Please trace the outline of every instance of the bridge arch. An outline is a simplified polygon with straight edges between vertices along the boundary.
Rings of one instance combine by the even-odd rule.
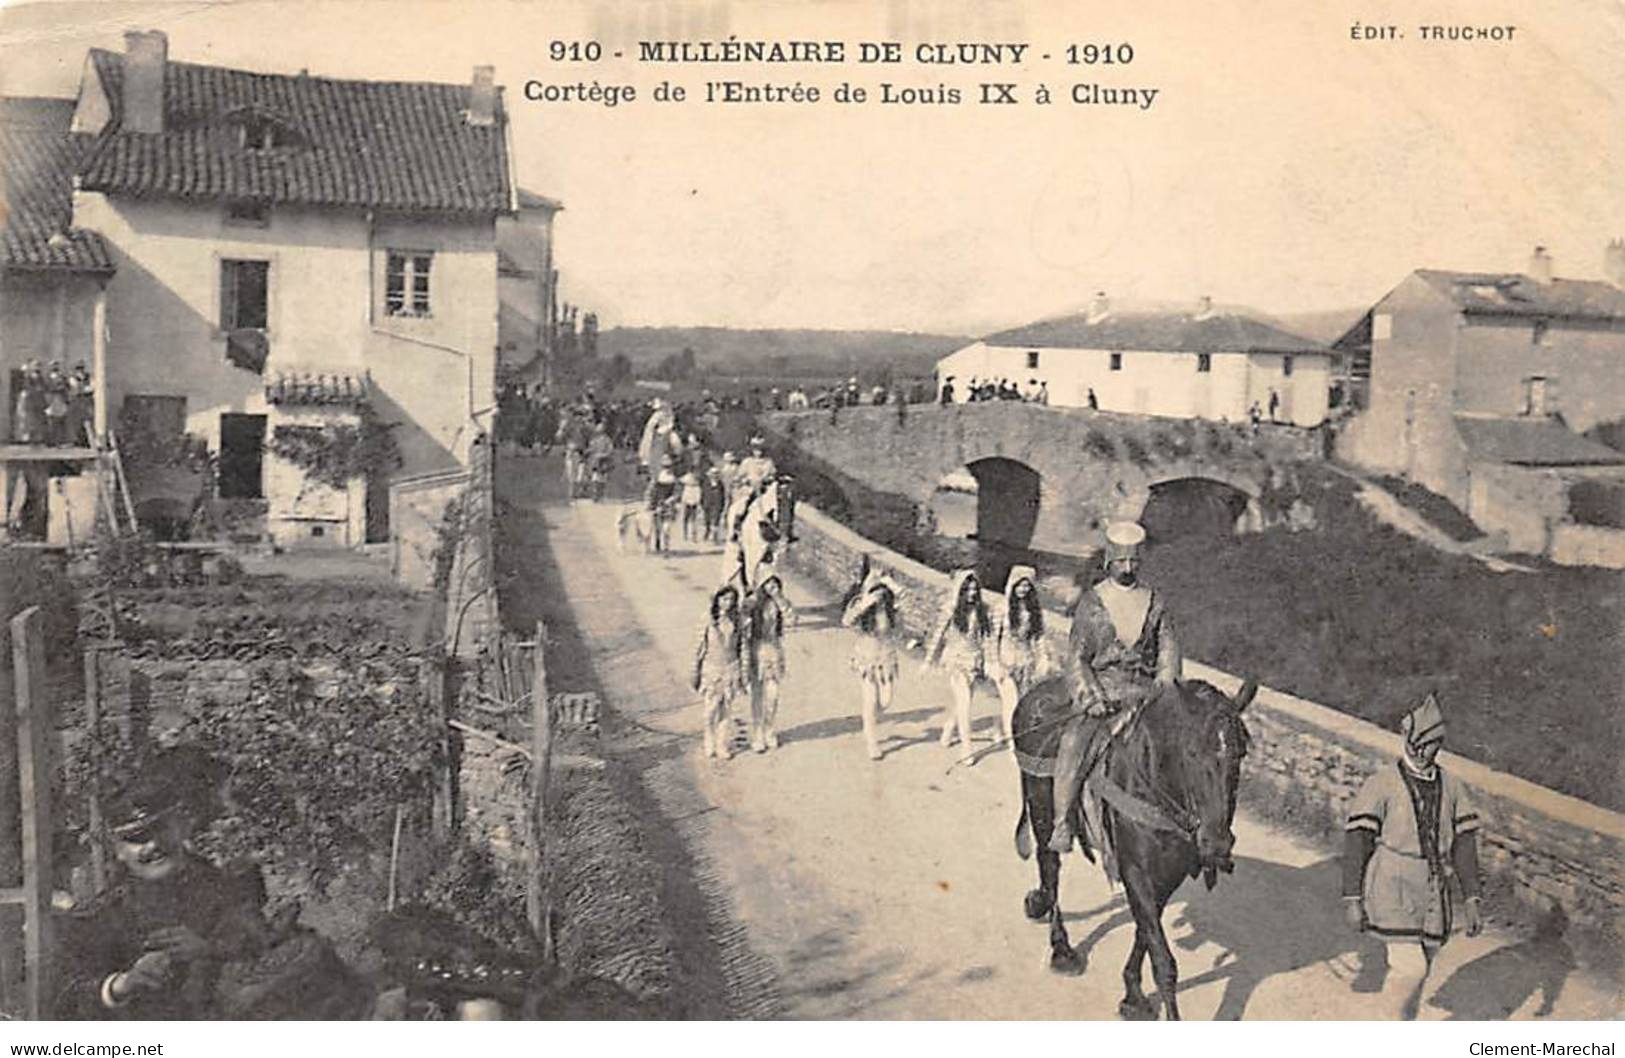
[[[1032,541],[1041,506],[1042,476],[1036,469],[1021,461],[1002,456],[980,458],[965,465],[977,484],[976,529],[978,541],[1015,549],[1026,548]]]
[[[1025,462],[1003,456],[980,456],[949,471],[938,481],[929,504],[939,534],[952,538],[975,539],[983,543],[1015,549],[1025,548],[1032,542],[1041,504],[1043,474]]]
[[[1163,542],[1194,536],[1216,536],[1233,535],[1252,527],[1259,513],[1256,485],[1194,472],[1188,476],[1168,477],[1149,484],[1144,505],[1139,518],[1151,540]]]

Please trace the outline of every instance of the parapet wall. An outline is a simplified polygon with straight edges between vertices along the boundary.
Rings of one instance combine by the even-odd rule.
[[[1194,477],[1229,485],[1257,502],[1285,467],[1322,458],[1322,433],[1278,425],[1261,427],[1056,408],[1012,402],[956,405],[894,405],[811,412],[783,412],[762,416],[761,426],[777,443],[794,446],[804,458],[875,490],[927,506],[945,477],[986,460],[1009,460],[1037,474],[1037,510],[1031,513],[1031,546],[1052,551],[1075,551],[1093,542],[1101,522],[1110,517],[1138,517],[1155,485]],[[993,501],[1026,502],[1022,497],[1004,496]]]
[[[1489,900],[1503,913],[1544,913],[1557,903],[1575,921],[1617,936],[1625,922],[1625,816],[1491,769],[1447,752],[1440,762],[1465,782],[1485,819],[1481,858]],[[1288,694],[1262,687],[1246,715],[1253,738],[1244,773],[1242,799],[1249,812],[1332,843],[1339,842],[1347,801],[1376,768],[1390,766],[1402,751],[1401,737],[1367,722]],[[946,575],[868,541],[805,503],[797,508],[797,543],[785,553],[786,565],[839,591],[851,584],[866,554],[872,566],[892,574],[904,591],[899,612],[910,635],[923,636],[936,615],[949,580]],[[1227,693],[1235,693],[1241,678],[1187,659],[1185,677],[1204,679]]]

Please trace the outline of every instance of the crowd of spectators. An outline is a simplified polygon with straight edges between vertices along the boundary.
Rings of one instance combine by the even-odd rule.
[[[24,364],[18,373],[14,393],[11,440],[15,443],[56,447],[79,446],[87,443],[85,427],[92,419],[93,387],[91,374],[83,363],[76,364],[71,373],[65,372],[60,362],[54,361],[45,369],[34,359]]]
[[[1049,404],[1049,395],[1046,381],[1031,377],[1024,387],[1007,378],[993,379],[983,379],[973,376],[961,391],[956,384],[956,376],[946,376],[939,393],[939,403],[945,405],[955,403],[974,403],[990,401],[1017,401],[1045,405]]]

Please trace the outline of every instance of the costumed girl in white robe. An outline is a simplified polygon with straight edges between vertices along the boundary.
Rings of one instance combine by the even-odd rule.
[[[842,624],[858,632],[850,657],[849,664],[858,681],[860,693],[860,710],[868,755],[874,761],[882,759],[877,730],[878,715],[890,707],[897,676],[897,651],[895,640],[898,630],[897,602],[902,593],[896,583],[878,570],[871,570],[844,611]]]
[[[993,631],[990,613],[982,600],[980,583],[973,570],[961,569],[953,575],[951,589],[926,654],[926,664],[938,666],[947,676],[952,697],[951,707],[944,710],[940,744],[945,748],[952,746],[954,731],[958,729],[960,746],[967,752],[971,749],[971,702],[975,682],[987,674],[986,653]]]
[[[711,597],[707,623],[701,631],[695,656],[692,685],[699,695],[702,714],[702,734],[703,756],[728,760],[731,756],[731,703],[744,689],[742,670],[740,605],[738,593],[732,585],[723,585]]]
[[[1005,593],[1005,605],[995,616],[993,648],[988,654],[989,672],[999,690],[1004,737],[1013,741],[1012,718],[1022,692],[1057,669],[1054,654],[1045,635],[1044,616],[1038,594],[1036,571],[1030,566],[1016,565],[1009,572]]]

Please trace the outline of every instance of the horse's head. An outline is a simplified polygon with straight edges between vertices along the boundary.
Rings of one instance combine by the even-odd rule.
[[[1248,749],[1249,733],[1241,715],[1258,690],[1255,682],[1248,679],[1233,700],[1201,680],[1182,684],[1177,698],[1179,716],[1173,728],[1164,760],[1165,781],[1183,803],[1195,823],[1193,837],[1201,870],[1210,889],[1218,871],[1233,871],[1232,852],[1235,842],[1232,826],[1236,804],[1241,762]]]

